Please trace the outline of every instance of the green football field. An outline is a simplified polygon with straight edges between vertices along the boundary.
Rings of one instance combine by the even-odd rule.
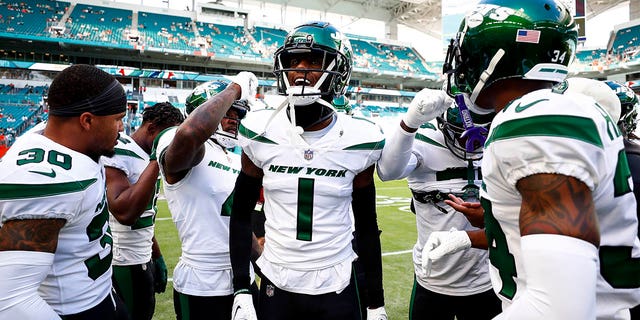
[[[378,180],[376,184],[377,188],[377,202],[378,224],[382,232],[381,237],[383,257],[383,271],[386,309],[390,319],[408,319],[408,304],[410,299],[413,281],[413,271],[411,250],[416,239],[415,215],[409,211],[410,194],[405,180],[400,181],[382,182]],[[169,278],[171,279],[173,269],[178,260],[180,253],[180,242],[174,225],[171,220],[166,201],[160,200],[157,205],[159,210],[156,222],[156,237],[160,245],[169,270]],[[156,308],[154,319],[176,319],[173,306],[172,284],[170,280],[165,293],[156,295]]]

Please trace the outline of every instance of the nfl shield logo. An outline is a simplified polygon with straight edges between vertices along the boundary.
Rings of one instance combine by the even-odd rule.
[[[274,289],[273,285],[267,285],[266,288],[266,294],[268,297],[272,297],[274,294]]]
[[[314,153],[310,148],[309,150],[305,150],[304,153],[304,159],[307,160],[312,160],[314,155]]]

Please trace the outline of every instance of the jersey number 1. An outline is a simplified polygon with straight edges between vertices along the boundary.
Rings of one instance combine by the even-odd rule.
[[[304,178],[299,178],[298,181],[297,215],[297,233],[296,238],[299,240],[308,241],[312,240],[313,205],[314,185],[314,179]]]

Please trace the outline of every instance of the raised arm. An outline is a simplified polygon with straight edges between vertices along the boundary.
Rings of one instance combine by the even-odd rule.
[[[236,99],[248,99],[254,96],[258,83],[257,78],[251,72],[241,72],[231,79],[234,81],[221,92],[214,96],[194,110],[178,128],[175,136],[171,143],[167,148],[162,159],[164,174],[170,182],[173,180],[178,180],[184,176],[187,171],[199,163],[202,159],[204,155],[204,144],[216,130],[221,120]]]
[[[434,119],[443,113],[449,105],[451,101],[442,90],[435,90],[426,88],[417,93],[409,107],[407,112],[396,128],[395,132],[386,143],[377,166],[378,175],[383,181],[400,179],[407,176],[419,165],[417,157],[412,152],[413,142],[418,128],[424,124]]]

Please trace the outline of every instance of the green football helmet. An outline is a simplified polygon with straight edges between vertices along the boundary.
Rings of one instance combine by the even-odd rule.
[[[604,81],[616,94],[621,104],[621,109],[620,118],[618,122],[619,127],[628,135],[634,132],[637,126],[638,109],[640,105],[639,99],[632,89],[623,84],[610,80]]]
[[[451,40],[443,67],[443,72],[447,77],[447,92],[451,95],[462,93],[468,96],[469,100],[474,103],[481,91],[501,79],[514,78],[541,80],[561,82],[568,75],[568,67],[575,55],[577,40],[577,27],[568,9],[559,0],[482,0],[473,10],[469,12],[461,23],[456,39]]]
[[[348,85],[352,70],[352,50],[350,42],[340,31],[330,24],[325,22],[310,22],[294,28],[286,37],[284,44],[275,52],[274,73],[277,79],[277,89],[279,94],[293,97],[292,105],[309,105],[321,98],[330,103],[333,98],[344,94]],[[322,66],[321,68],[307,69],[294,69],[291,64],[292,60],[298,59],[300,55],[319,60]],[[308,80],[309,72],[320,72],[323,74],[312,87]],[[304,76],[290,83],[288,73],[294,70],[303,74]]]
[[[235,100],[229,110],[223,118],[237,121],[235,129],[231,132],[225,131],[222,127],[222,123],[219,124],[217,130],[212,137],[214,139],[221,145],[226,148],[231,148],[237,145],[237,135],[239,123],[246,115],[250,108],[247,100]],[[191,114],[195,109],[211,98],[224,90],[230,83],[227,81],[217,80],[203,83],[195,88],[187,97],[185,101],[185,110],[187,114]],[[235,110],[238,118],[231,118],[229,111]]]

